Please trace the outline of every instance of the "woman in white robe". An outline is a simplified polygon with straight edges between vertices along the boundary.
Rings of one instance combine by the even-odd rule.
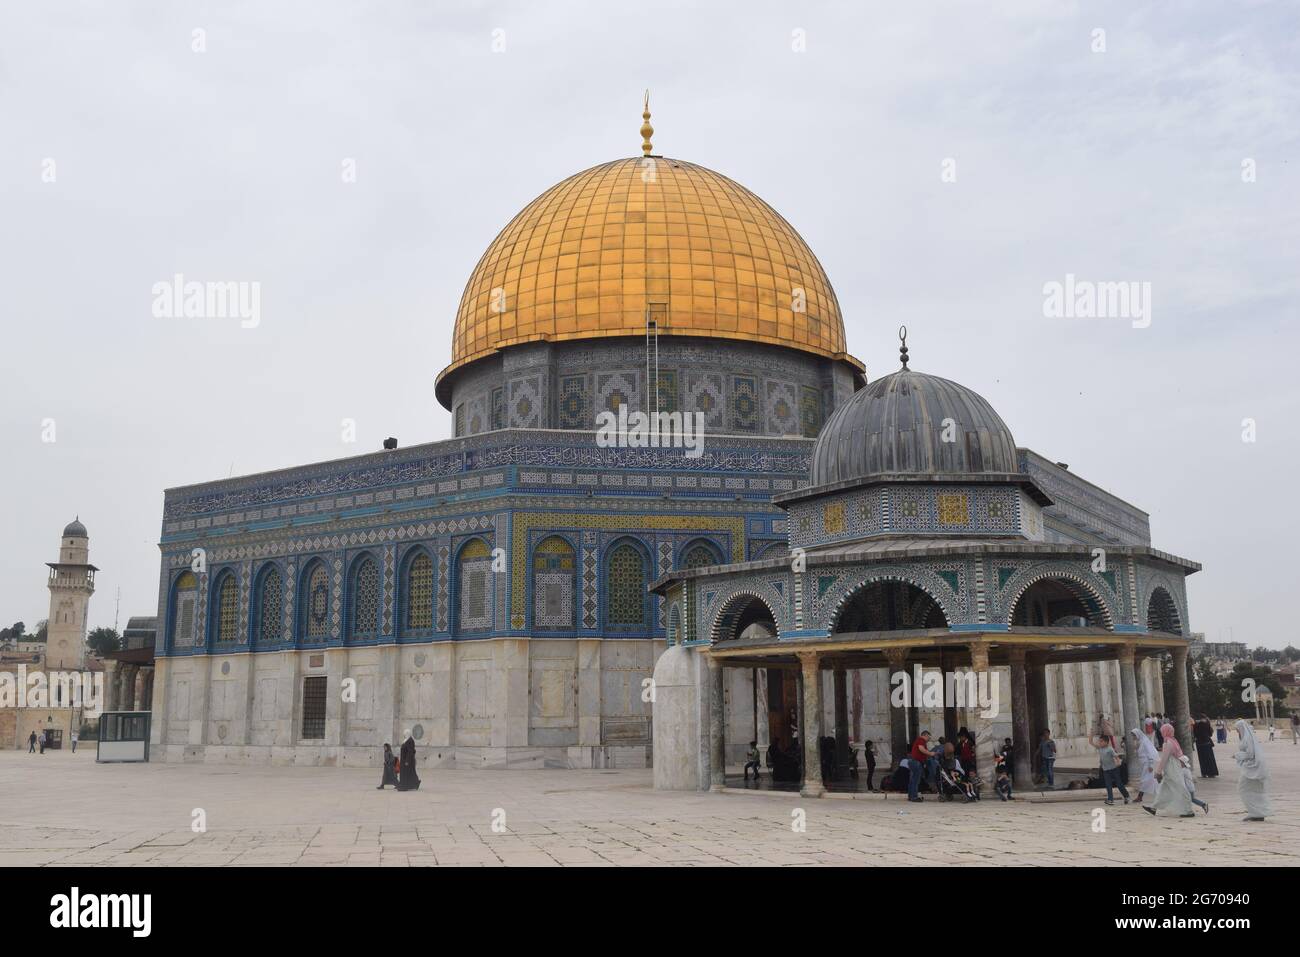
[[[1158,786],[1155,776],[1155,767],[1159,759],[1159,754],[1148,737],[1135,727],[1130,733],[1135,742],[1135,754],[1132,767],[1139,779],[1137,801],[1143,803],[1154,799]]]
[[[1235,755],[1239,773],[1238,777],[1239,791],[1247,812],[1246,821],[1261,821],[1272,812],[1266,792],[1266,786],[1269,776],[1267,765],[1252,729],[1246,720],[1237,720],[1236,727],[1239,738],[1239,747]]]
[[[1193,805],[1182,772],[1181,760],[1183,752],[1176,738],[1172,724],[1166,723],[1160,728],[1164,743],[1156,769],[1156,774],[1159,784],[1154,805],[1144,806],[1146,810],[1154,815],[1165,816],[1194,817]]]

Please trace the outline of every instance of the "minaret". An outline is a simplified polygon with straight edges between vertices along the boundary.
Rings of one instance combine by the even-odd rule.
[[[88,563],[88,532],[78,518],[63,529],[58,563],[47,563],[50,570],[47,586],[51,592],[47,631],[45,667],[47,671],[84,669],[86,655],[85,644],[88,603],[94,591],[94,575],[98,568]]]

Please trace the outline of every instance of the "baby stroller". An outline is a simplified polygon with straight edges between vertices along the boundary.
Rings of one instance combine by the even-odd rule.
[[[955,797],[959,797],[964,801],[971,800],[968,790],[965,776],[955,761],[952,767],[940,766],[938,780],[938,796],[940,801],[952,801]]]

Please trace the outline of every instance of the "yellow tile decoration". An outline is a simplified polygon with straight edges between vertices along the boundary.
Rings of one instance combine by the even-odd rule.
[[[967,496],[962,493],[941,493],[937,495],[938,515],[938,521],[940,525],[946,526],[969,525],[969,509]]]
[[[489,245],[466,286],[455,322],[452,361],[439,378],[504,346],[539,340],[555,341],[644,334],[647,306],[655,305],[661,333],[771,343],[861,364],[846,355],[844,325],[834,292],[817,258],[790,224],[754,194],[721,174],[682,160],[653,156],[615,160],[577,174],[549,189],[523,209]]]
[[[843,533],[845,529],[845,515],[843,502],[828,503],[824,508],[823,521],[824,533],[830,535]]]

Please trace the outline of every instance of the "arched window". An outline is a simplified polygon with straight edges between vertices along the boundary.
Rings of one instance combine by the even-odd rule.
[[[308,639],[321,639],[327,637],[329,620],[329,575],[323,563],[316,560],[311,566],[304,577],[304,597],[300,604],[302,611],[302,631]]]
[[[458,628],[462,631],[483,631],[492,629],[492,592],[491,550],[483,539],[475,538],[465,544],[459,553],[458,560],[459,617]]]
[[[667,627],[667,638],[669,646],[680,644],[683,639],[681,631],[681,617],[680,606],[675,602],[671,607],[669,613]]]
[[[196,614],[198,587],[198,581],[193,572],[186,570],[176,580],[174,586],[174,596],[172,608],[171,635],[171,647],[190,647],[194,645],[196,634]]]
[[[420,550],[408,562],[403,582],[404,608],[403,628],[407,633],[433,629],[433,563],[426,551]]]
[[[560,536],[549,536],[535,547],[533,559],[533,589],[534,599],[533,622],[535,629],[572,630],[574,626],[574,578],[576,570],[575,550],[569,542]]]
[[[378,565],[372,557],[366,555],[355,565],[351,587],[351,634],[355,637],[367,638],[376,636],[379,629],[379,613],[381,605],[380,584]]]
[[[217,586],[215,594],[216,598],[213,618],[215,639],[219,643],[232,643],[238,641],[239,619],[239,602],[238,587],[234,574],[227,572],[222,577]]]
[[[618,545],[609,552],[606,564],[606,589],[608,597],[607,620],[611,626],[624,627],[644,626],[645,622],[645,563],[641,553],[630,541]]]
[[[262,573],[257,594],[257,611],[255,621],[255,642],[259,644],[272,644],[280,642],[283,635],[283,581],[277,566],[271,565]]]
[[[699,541],[691,544],[683,553],[681,567],[686,569],[710,566],[717,564],[719,560],[717,553],[713,546],[703,541]]]

